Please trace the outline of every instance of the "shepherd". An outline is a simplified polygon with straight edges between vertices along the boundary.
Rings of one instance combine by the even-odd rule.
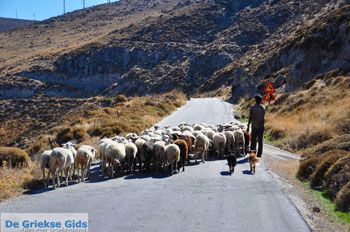
[[[250,107],[250,111],[248,125],[247,132],[249,133],[250,124],[252,126],[250,150],[255,151],[257,150],[257,157],[261,157],[262,156],[263,148],[263,137],[265,126],[264,128],[265,118],[265,114],[266,110],[264,106],[262,104],[262,97],[260,94],[256,94],[258,95],[255,95],[255,100],[256,104]],[[258,149],[256,149],[257,141],[258,143]]]

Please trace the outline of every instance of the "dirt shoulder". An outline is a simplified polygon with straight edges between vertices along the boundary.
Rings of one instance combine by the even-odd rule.
[[[278,182],[280,182],[283,189],[287,195],[296,207],[300,213],[307,222],[312,230],[313,231],[343,231],[350,231],[350,226],[342,223],[329,212],[322,203],[315,198],[312,193],[310,189],[304,185],[301,181],[296,178],[296,174],[299,166],[299,159],[283,159],[277,158],[273,156],[265,155],[264,160],[266,166]]]

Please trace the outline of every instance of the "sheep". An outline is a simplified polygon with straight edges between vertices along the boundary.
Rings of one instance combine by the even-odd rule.
[[[199,124],[194,124],[193,127],[194,131],[202,131],[206,128],[205,127]]]
[[[183,170],[181,171],[185,171],[185,161],[188,160],[188,150],[189,152],[188,146],[186,141],[182,139],[178,139],[173,143],[175,144],[179,147],[180,151],[180,160],[178,165],[177,166],[179,172],[181,168],[181,166]]]
[[[125,145],[121,143],[113,142],[108,144],[107,145],[105,149],[105,154],[106,162],[108,163],[109,177],[112,178],[113,176],[113,170],[117,168],[118,166],[122,168],[120,169],[124,169],[122,165],[126,155],[125,149]]]
[[[195,131],[191,134],[195,137],[196,137],[200,134],[204,134],[203,133],[202,131]]]
[[[171,169],[170,175],[172,175],[174,173],[174,169],[176,173],[177,167],[177,163],[179,162],[180,158],[180,148],[175,144],[170,144],[165,147],[165,152],[167,159],[169,165]]]
[[[48,182],[50,178],[50,164],[51,154],[52,150],[46,150],[41,154],[40,159],[40,167],[43,174],[43,184],[46,188],[48,186]],[[45,169],[48,169],[48,175],[47,180],[45,177]]]
[[[236,130],[232,133],[234,133],[235,146],[235,150],[237,153],[237,155],[241,155],[245,156],[245,140],[243,131],[240,129],[238,130]]]
[[[235,144],[234,133],[231,131],[225,131],[224,134],[226,138],[226,144],[225,151],[228,153],[232,153],[234,150]]]
[[[135,133],[129,133],[124,137],[128,140],[130,140],[134,142],[140,137]]]
[[[142,165],[143,149],[143,144],[146,143],[146,140],[142,139],[143,138],[139,138],[135,141],[135,145],[137,146],[138,153],[137,151],[135,162],[134,165],[136,168],[136,159],[139,163],[139,170],[142,171]]]
[[[105,176],[106,161],[105,154],[105,150],[107,145],[113,142],[113,140],[106,138],[102,139],[101,139],[99,143],[100,157],[100,167],[102,176]]]
[[[85,182],[85,176],[87,176],[87,178],[90,178],[90,170],[91,164],[95,156],[96,151],[94,147],[87,145],[82,145],[77,151],[77,153],[75,158],[75,162],[78,172],[77,170],[78,176],[78,182]],[[80,171],[80,177],[79,174],[79,169]]]
[[[158,172],[159,172],[162,166],[165,168],[166,168],[167,158],[165,155],[165,149],[166,143],[163,141],[159,141],[155,143],[153,147],[154,152],[154,156],[155,166]]]
[[[125,149],[126,155],[125,159],[126,167],[129,172],[131,172],[132,166],[134,163],[136,156],[136,155],[138,151],[137,147],[134,143],[130,142],[127,142],[125,145]],[[135,170],[135,164],[134,166],[134,172]]]
[[[74,157],[76,153],[76,152],[73,146],[67,145],[68,149],[66,148],[59,147],[52,150],[50,162],[50,170],[52,177],[52,182],[54,190],[56,188],[55,179],[57,176],[57,187],[60,187],[60,181],[58,173],[62,172],[63,170],[65,173],[65,183],[67,187],[68,185],[68,179],[72,179],[71,169],[74,164]]]
[[[194,129],[190,126],[181,126],[180,128],[182,133],[183,132],[188,131],[192,133],[193,133]]]
[[[215,132],[211,129],[209,128],[205,133],[206,136],[211,140],[213,140],[213,138],[215,134]]]
[[[144,164],[144,169],[142,170],[149,171],[150,171],[151,165],[151,164],[154,160],[154,152],[153,147],[155,143],[155,141],[150,140],[143,144],[143,148],[142,146],[143,152],[142,151],[143,156],[141,158]]]
[[[188,148],[189,155],[193,150],[193,147],[195,142],[195,138],[192,134],[188,135],[174,134],[173,133],[173,138],[174,136],[175,140],[177,139],[181,139],[186,141]]]
[[[215,133],[213,137],[213,143],[218,155],[221,157],[225,156],[224,155],[224,151],[226,146],[226,138],[224,134],[225,133]]]
[[[197,163],[197,159],[200,154],[200,158],[201,157],[203,163],[206,161],[204,160],[208,158],[208,150],[210,142],[209,138],[206,136],[202,134],[201,134],[196,137],[196,138],[194,146],[195,148],[195,163]]]

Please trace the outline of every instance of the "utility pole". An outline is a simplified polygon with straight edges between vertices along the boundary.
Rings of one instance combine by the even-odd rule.
[[[85,0],[82,0],[83,5],[83,9],[85,9]]]
[[[65,0],[63,0],[63,16],[65,13]]]
[[[18,13],[16,9],[16,19],[18,19]]]
[[[34,12],[33,16],[33,20],[35,20],[35,16],[36,14]]]

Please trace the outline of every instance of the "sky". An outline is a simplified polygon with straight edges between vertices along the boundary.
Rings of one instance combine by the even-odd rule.
[[[16,18],[16,10],[17,12],[17,19],[28,19],[43,20],[55,16],[61,15],[63,12],[63,0],[0,0],[0,17],[11,18]],[[66,0],[66,12],[75,11],[73,10],[81,9],[83,5],[82,2],[84,0]],[[86,7],[92,6],[100,4],[107,3],[109,0],[85,0]],[[117,0],[111,0],[111,2],[115,2]]]

